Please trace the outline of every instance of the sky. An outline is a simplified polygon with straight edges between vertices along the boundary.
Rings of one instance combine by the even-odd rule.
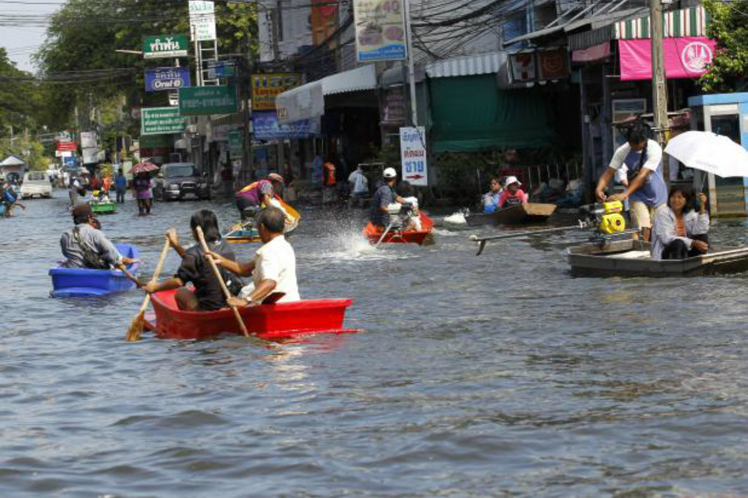
[[[31,62],[30,57],[44,41],[45,28],[39,27],[16,27],[0,26],[0,47],[4,47],[8,51],[10,59],[15,62],[20,69],[31,71],[36,69]],[[54,12],[61,6],[66,3],[66,0],[0,0],[0,15],[27,14],[48,15]]]

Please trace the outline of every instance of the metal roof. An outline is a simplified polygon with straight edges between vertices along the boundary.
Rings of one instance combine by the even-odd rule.
[[[376,67],[371,64],[355,69],[329,76],[321,80],[323,93],[325,95],[330,95],[357,91],[377,89]]]
[[[506,60],[506,52],[493,52],[489,53],[455,58],[430,63],[426,65],[426,73],[430,78],[451,77],[468,76],[498,73],[502,65]]]

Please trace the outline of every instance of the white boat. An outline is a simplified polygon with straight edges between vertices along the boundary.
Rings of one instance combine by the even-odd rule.
[[[679,260],[668,260],[656,261],[651,258],[650,244],[629,239],[607,243],[603,247],[599,244],[588,244],[567,249],[567,258],[573,274],[579,276],[636,276],[659,277],[676,277],[709,274],[739,273],[748,271],[748,246],[727,250],[722,250],[695,257]]]

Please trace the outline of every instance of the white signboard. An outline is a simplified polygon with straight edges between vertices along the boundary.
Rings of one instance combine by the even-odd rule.
[[[192,41],[209,41],[216,40],[215,5],[213,1],[193,0],[189,0],[189,12]]]
[[[80,136],[81,138],[81,147],[85,149],[90,148],[97,148],[98,146],[97,137],[97,133],[94,131],[89,131],[85,132],[81,132]]]
[[[428,174],[426,144],[426,136],[424,127],[401,127],[400,132],[401,162],[402,166],[402,179],[409,182],[412,186],[428,186]]]

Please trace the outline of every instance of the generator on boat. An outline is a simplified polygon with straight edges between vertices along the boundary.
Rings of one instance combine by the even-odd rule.
[[[639,229],[627,229],[623,203],[619,201],[599,203],[582,206],[579,210],[581,218],[576,225],[503,235],[481,238],[474,235],[469,239],[480,244],[477,256],[482,253],[487,241],[563,231],[578,229],[592,229],[590,241],[597,243],[602,247],[612,242],[630,238],[634,234],[639,233]]]

